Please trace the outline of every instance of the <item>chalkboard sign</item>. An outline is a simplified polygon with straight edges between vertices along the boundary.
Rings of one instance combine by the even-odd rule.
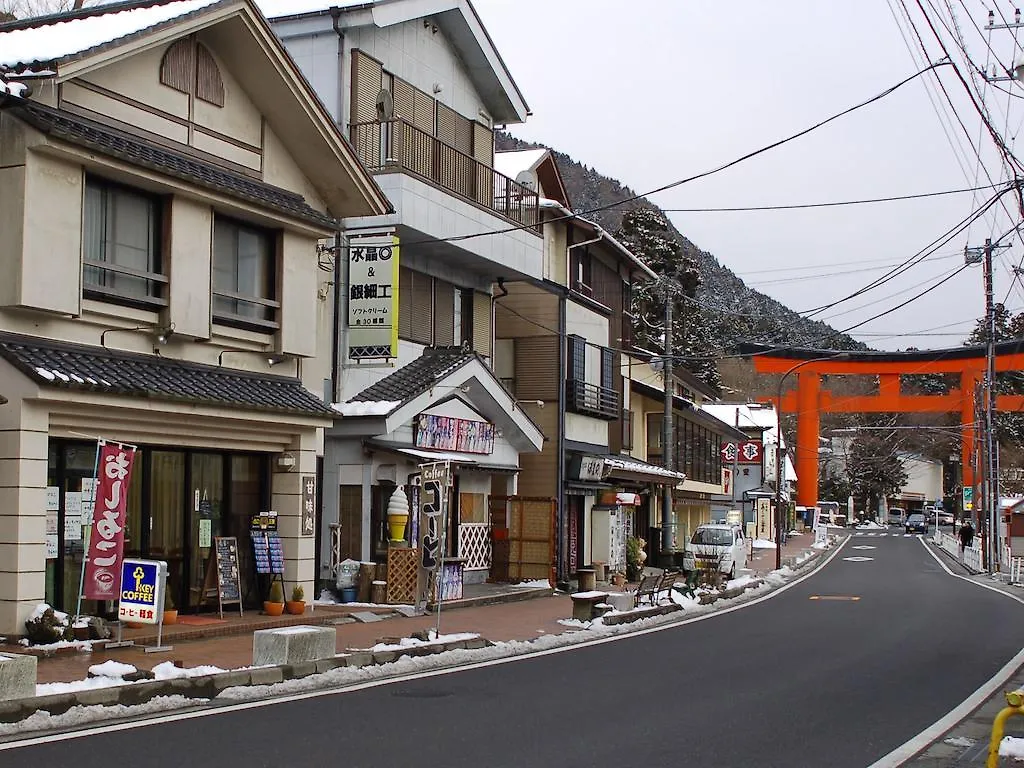
[[[242,615],[238,550],[237,539],[233,537],[214,537],[214,555],[208,562],[206,582],[204,586],[204,596],[210,598],[216,595],[218,601],[220,617],[223,617],[223,605],[237,603],[239,607],[239,614]]]
[[[253,533],[252,538],[254,553],[255,569],[258,574],[283,574],[284,566],[282,544],[279,534],[273,531],[258,533]]]

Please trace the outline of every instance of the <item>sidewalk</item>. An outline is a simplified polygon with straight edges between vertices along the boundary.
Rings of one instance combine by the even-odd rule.
[[[142,646],[89,652],[71,651],[37,659],[38,683],[67,682],[84,679],[90,666],[109,660],[130,664],[141,670],[147,670],[169,659],[182,667],[213,666],[227,670],[252,665],[252,632],[257,629],[306,623],[337,625],[337,652],[369,648],[380,642],[390,642],[436,626],[437,614],[409,617],[397,616],[386,606],[353,608],[342,605],[317,605],[311,614],[308,607],[305,616],[269,620],[250,611],[243,619],[234,618],[230,629],[215,621],[204,627],[203,617],[215,619],[216,615],[201,614],[199,626],[177,625],[170,627],[164,637],[164,644],[173,645],[173,651],[147,654]],[[442,607],[440,629],[442,634],[475,633],[492,642],[533,640],[543,635],[557,635],[580,630],[558,623],[572,616],[572,602],[567,594],[555,594],[527,600],[463,607]],[[783,563],[790,563],[810,548],[813,536],[792,536],[783,548]],[[761,577],[775,568],[775,550],[755,550],[750,568]],[[347,616],[354,610],[386,613],[386,618],[368,623],[355,622]],[[155,645],[152,629],[128,630],[124,637],[144,639],[147,644]],[[0,650],[16,653],[24,650],[20,645],[5,645]],[[617,590],[613,586],[602,584],[601,590]],[[245,626],[243,633],[237,633],[239,622]],[[627,585],[622,589],[632,589],[636,585]]]

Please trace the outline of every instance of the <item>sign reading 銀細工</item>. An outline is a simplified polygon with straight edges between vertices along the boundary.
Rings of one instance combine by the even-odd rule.
[[[398,353],[399,238],[391,233],[349,238],[347,253],[348,270],[347,317],[349,329],[348,357],[355,360],[396,358]]]
[[[165,562],[125,558],[122,562],[118,616],[119,620],[147,624],[159,624],[162,620],[164,593],[167,566]]]

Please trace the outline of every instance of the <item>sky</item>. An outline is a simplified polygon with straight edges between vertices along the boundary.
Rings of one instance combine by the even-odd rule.
[[[905,3],[934,64],[945,56],[915,0],[859,0],[855,3],[788,0],[730,3],[656,0],[472,0],[533,113],[524,125],[508,126],[513,135],[552,146],[641,193],[715,167],[788,136],[885,91],[925,67],[917,38],[902,14]],[[804,204],[938,192],[1003,182],[1011,178],[956,72],[983,94],[984,109],[1012,152],[1024,118],[1024,86],[1011,81],[988,85],[972,72],[954,41],[959,30],[973,66],[1010,68],[1024,53],[1024,30],[985,31],[988,7],[1013,21],[1013,5],[1002,0],[920,0],[959,69],[947,65],[916,79],[880,100],[793,141],[709,177],[657,194],[651,199],[665,209]],[[844,299],[933,243],[985,202],[991,191],[856,206],[749,212],[674,212],[669,215],[682,233],[756,288],[801,313]],[[982,266],[964,267],[964,250],[1011,232],[995,256],[994,297],[1015,312],[1024,310],[1024,287],[1011,270],[1024,260],[1021,238],[1011,231],[1020,223],[1020,206],[1012,193],[969,228],[894,279],[815,315],[841,331],[898,305],[949,276],[947,281],[905,306],[850,332],[875,349],[938,348],[960,345],[985,309]],[[939,87],[940,79],[953,103],[952,109]]]

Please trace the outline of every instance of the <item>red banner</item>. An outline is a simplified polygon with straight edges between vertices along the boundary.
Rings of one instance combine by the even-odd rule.
[[[99,446],[98,471],[88,560],[85,573],[84,598],[98,600],[114,600],[119,598],[121,568],[123,553],[128,491],[135,448],[113,444],[104,444]]]

